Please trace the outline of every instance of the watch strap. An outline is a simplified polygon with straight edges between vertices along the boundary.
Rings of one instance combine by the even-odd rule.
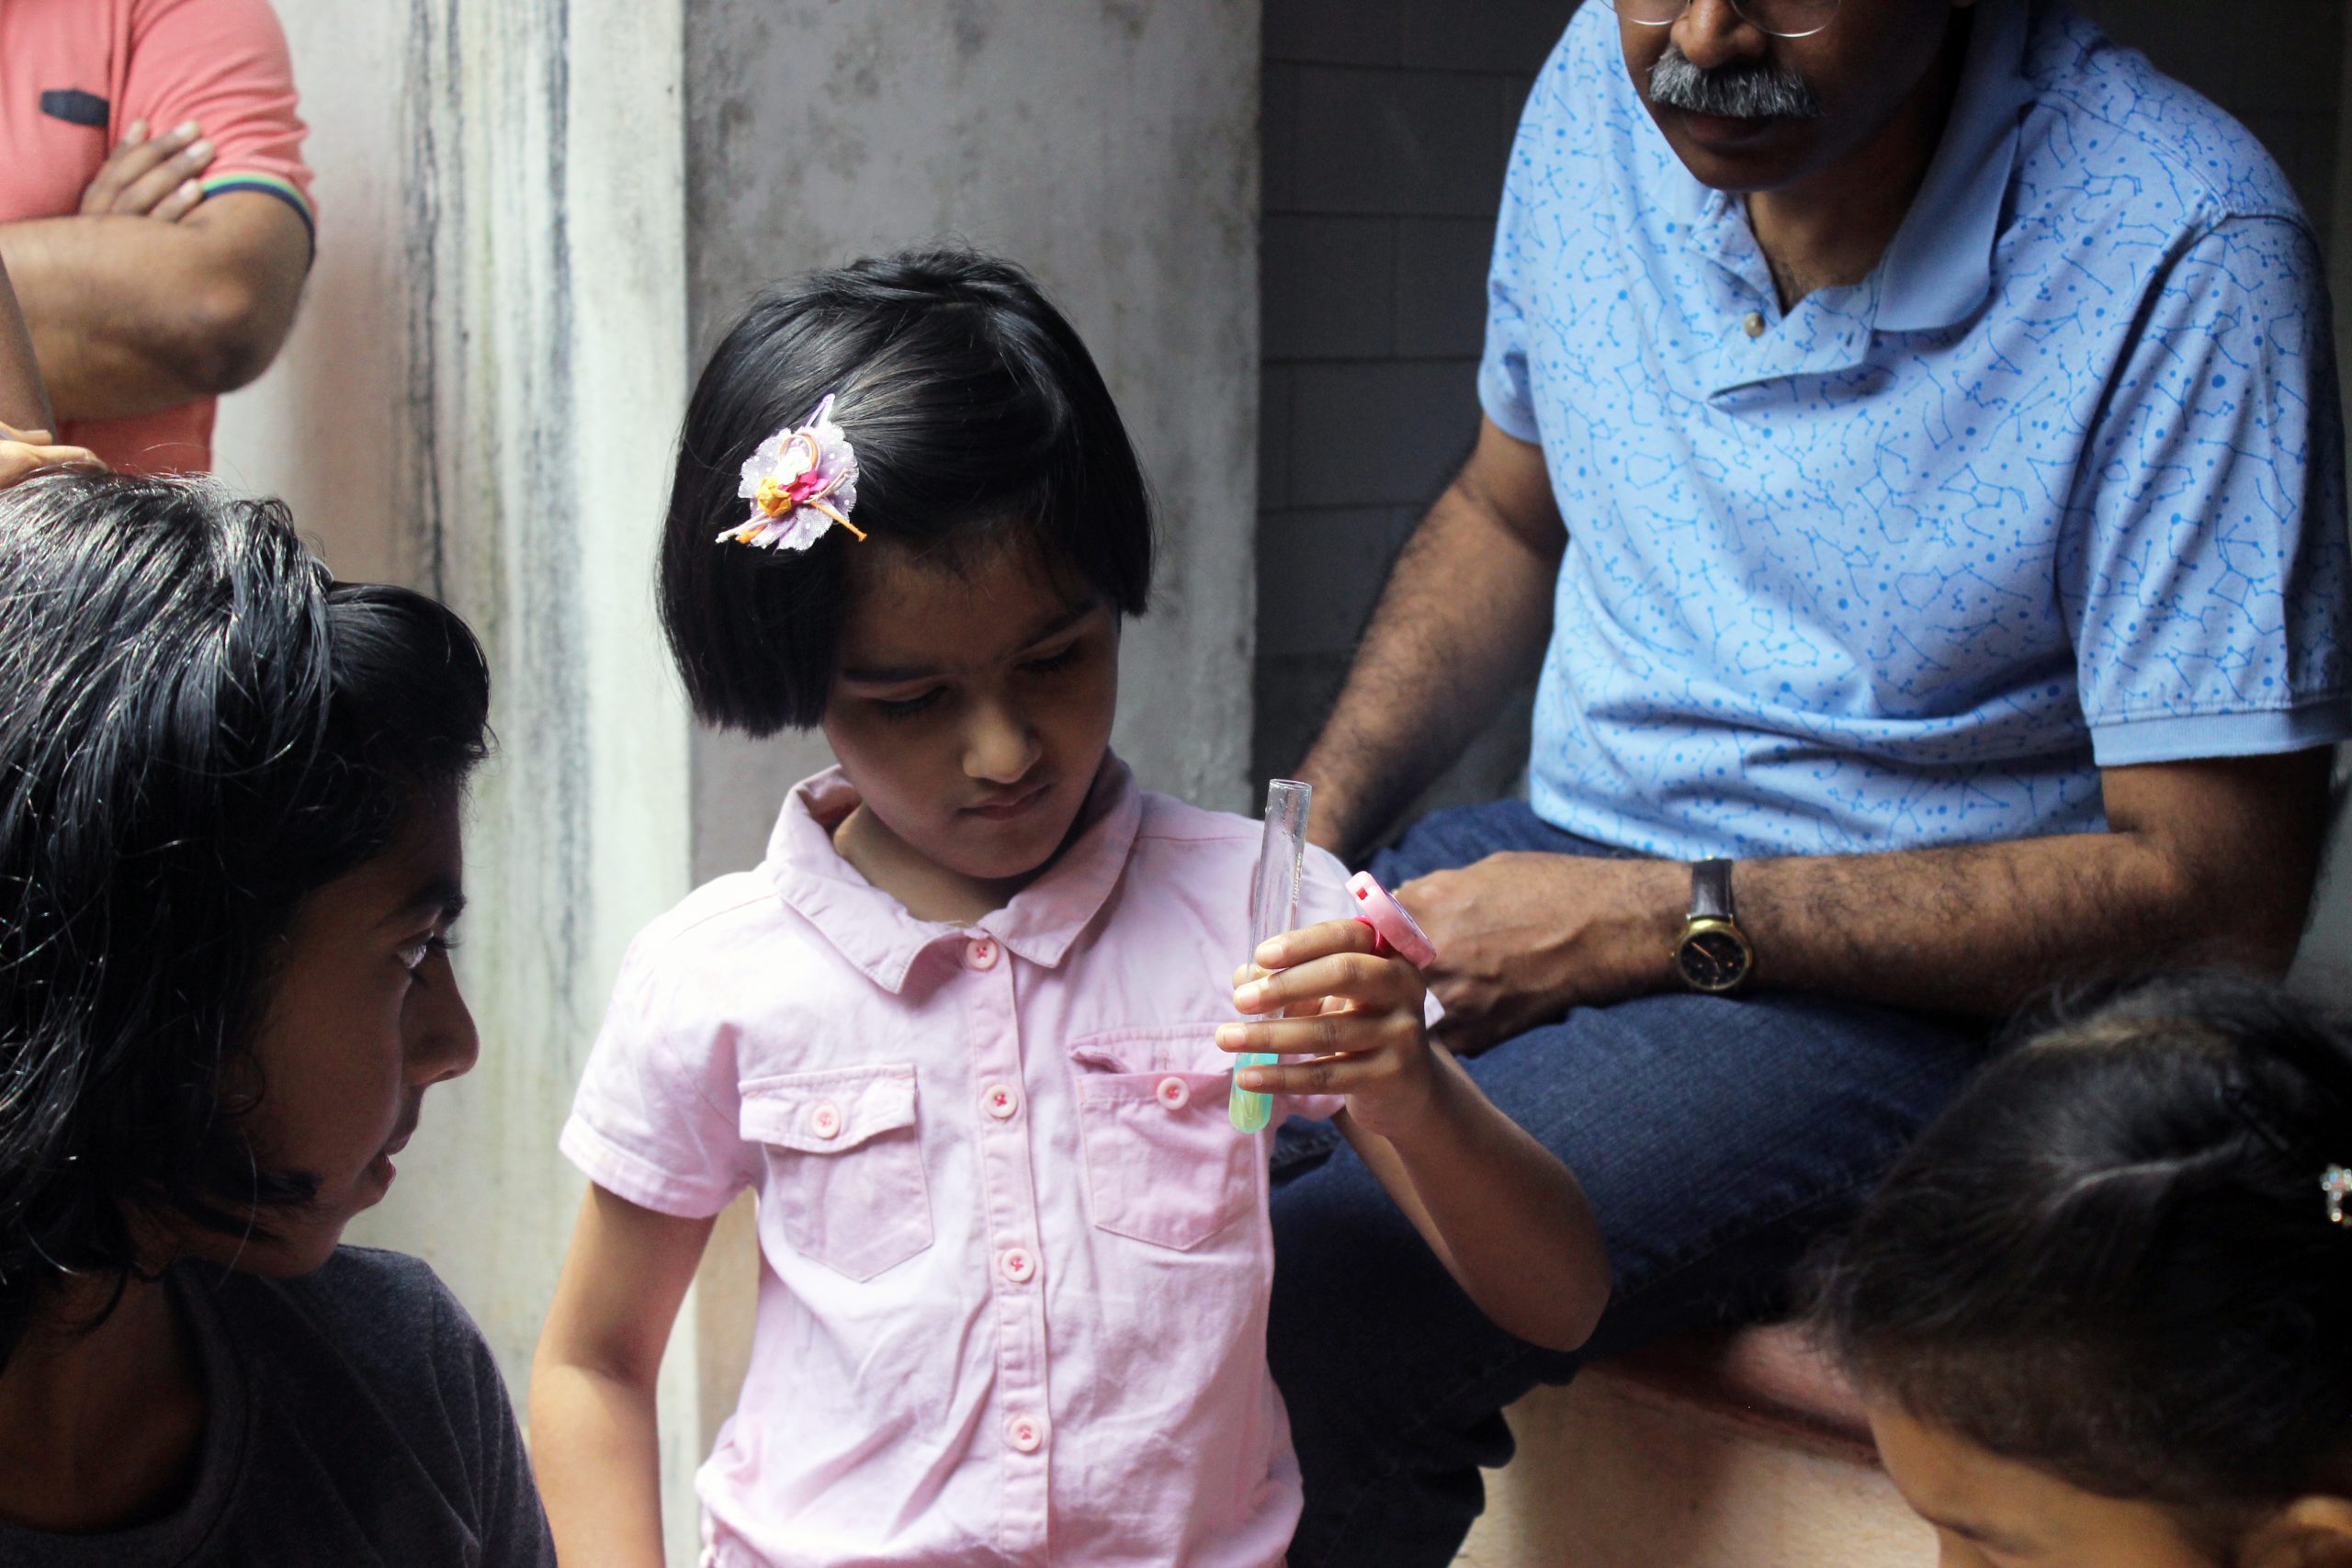
[[[1704,860],[1695,863],[1692,870],[1692,895],[1690,919],[1693,920],[1713,919],[1728,920],[1734,918],[1731,883],[1733,861],[1719,858]]]

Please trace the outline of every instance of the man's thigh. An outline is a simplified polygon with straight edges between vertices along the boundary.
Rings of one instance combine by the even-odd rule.
[[[1427,873],[1464,867],[1492,854],[1511,852],[1532,852],[1620,859],[1627,853],[1562,830],[1541,819],[1525,800],[1510,799],[1433,812],[1415,822],[1395,844],[1375,853],[1369,865],[1384,885],[1392,888]]]
[[[1587,1356],[1615,1353],[1666,1334],[1767,1309],[1779,1294],[1789,1263],[1820,1229],[1844,1216],[1979,1059],[1976,1032],[1886,1010],[1779,995],[1736,1000],[1674,994],[1578,1011],[1466,1063],[1486,1093],[1576,1171],[1609,1239],[1615,1293]],[[1498,1462],[1510,1447],[1492,1412],[1538,1382],[1566,1379],[1580,1359],[1541,1353],[1493,1327],[1452,1281],[1359,1160],[1343,1147],[1321,1161],[1295,1161],[1282,1174],[1274,1198],[1277,1262],[1271,1337],[1273,1367],[1291,1404],[1308,1491],[1302,1564],[1341,1535],[1365,1547],[1381,1530],[1406,1536],[1468,1492],[1460,1527],[1476,1512],[1476,1464]]]

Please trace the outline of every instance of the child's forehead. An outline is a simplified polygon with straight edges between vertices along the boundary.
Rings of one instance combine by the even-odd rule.
[[[1071,572],[1055,570],[1035,545],[1016,536],[969,552],[929,554],[878,539],[857,547],[849,579],[850,599],[842,623],[842,660],[845,671],[860,664],[960,661],[1035,640],[1082,616],[1099,603],[1099,596]]]

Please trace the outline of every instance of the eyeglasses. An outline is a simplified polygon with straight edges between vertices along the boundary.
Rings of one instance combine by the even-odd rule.
[[[1818,34],[1829,26],[1839,7],[1840,0],[1729,0],[1733,10],[1746,21],[1770,36],[1784,39],[1802,39]],[[1604,0],[1615,13],[1626,20],[1646,27],[1665,27],[1676,23],[1692,0]]]

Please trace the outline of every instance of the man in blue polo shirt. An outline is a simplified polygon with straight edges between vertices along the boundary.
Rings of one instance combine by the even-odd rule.
[[[2056,982],[2158,964],[2212,959],[2283,969],[2301,931],[2324,819],[2328,747],[2352,731],[2344,649],[2343,441],[2317,247],[2280,174],[2240,126],[2051,0],[1618,0],[1584,6],[1534,88],[1512,153],[1494,254],[1479,443],[1400,558],[1337,708],[1305,764],[1325,842],[1361,853],[1528,674],[1540,667],[1529,800],[1432,816],[1374,861],[1435,937],[1446,1033],[1488,1093],[1578,1172],[1610,1236],[1618,1292],[1587,1358],[1774,1303],[1792,1258],[1854,1201],[1980,1057],[1987,1020]],[[1485,1325],[1347,1152],[1299,1135],[1279,1156],[1272,1356],[1293,1411],[1308,1498],[1293,1564],[1446,1563],[1479,1504],[1476,1468],[1509,1455],[1500,1405],[1575,1369]]]

